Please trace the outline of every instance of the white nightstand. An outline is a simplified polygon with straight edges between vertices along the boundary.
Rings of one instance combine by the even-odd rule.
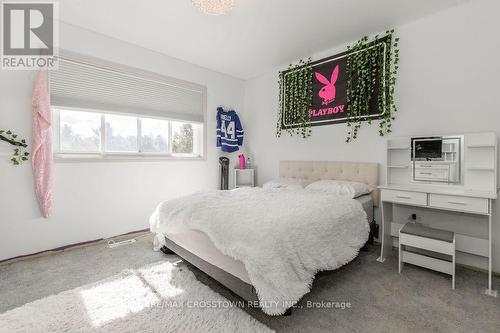
[[[235,188],[248,187],[253,187],[255,186],[254,179],[254,169],[234,169],[234,186]]]

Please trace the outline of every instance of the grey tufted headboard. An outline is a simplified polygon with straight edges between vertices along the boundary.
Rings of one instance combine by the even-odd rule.
[[[372,186],[374,189],[371,194],[373,199],[374,206],[379,206],[379,192],[377,188],[379,179],[379,168],[378,163],[360,162],[315,161],[280,161],[279,168],[279,176],[286,178],[295,178],[306,179],[312,182],[325,179],[342,180],[361,182]]]

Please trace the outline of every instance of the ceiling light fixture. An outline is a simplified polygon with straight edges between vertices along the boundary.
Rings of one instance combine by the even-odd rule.
[[[236,0],[192,0],[192,3],[202,12],[206,14],[213,15],[221,15],[229,13],[233,8]]]

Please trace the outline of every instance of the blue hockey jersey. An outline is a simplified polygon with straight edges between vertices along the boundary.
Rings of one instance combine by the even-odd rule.
[[[216,143],[217,147],[221,147],[221,150],[225,152],[234,152],[239,150],[239,146],[243,145],[243,138],[244,132],[239,118],[236,112],[232,110],[225,112],[221,106],[217,110],[217,138]]]

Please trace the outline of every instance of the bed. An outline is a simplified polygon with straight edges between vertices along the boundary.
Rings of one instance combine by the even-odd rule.
[[[171,251],[219,282],[234,293],[252,304],[260,304],[265,312],[272,315],[283,314],[293,305],[291,301],[287,304],[271,310],[267,309],[263,306],[262,297],[263,291],[258,292],[247,269],[247,266],[232,253],[222,253],[220,244],[214,244],[214,237],[209,232],[189,227],[181,224],[170,232],[161,234],[165,237],[165,244],[164,251]],[[354,199],[359,203],[366,217],[366,221],[370,226],[370,238],[372,238],[374,229],[373,214],[373,207],[378,205],[378,193],[376,189],[378,182],[378,163],[350,162],[326,162],[304,161],[280,161],[279,166],[279,177],[306,179],[311,182],[318,180],[328,179],[354,181],[368,184],[375,189],[369,194]],[[346,257],[344,264],[352,260],[357,254],[356,248]],[[298,295],[305,294],[304,289],[300,293],[292,297],[295,302]],[[210,217],[206,216],[206,223],[210,223]],[[188,205],[179,209],[189,210]],[[254,278],[254,283],[256,280],[254,272],[250,270]],[[356,244],[355,247],[361,247],[365,244]],[[197,219],[196,215],[187,215]],[[254,195],[244,193],[240,195]],[[271,196],[279,194],[270,193]],[[285,195],[280,193],[280,197]]]

